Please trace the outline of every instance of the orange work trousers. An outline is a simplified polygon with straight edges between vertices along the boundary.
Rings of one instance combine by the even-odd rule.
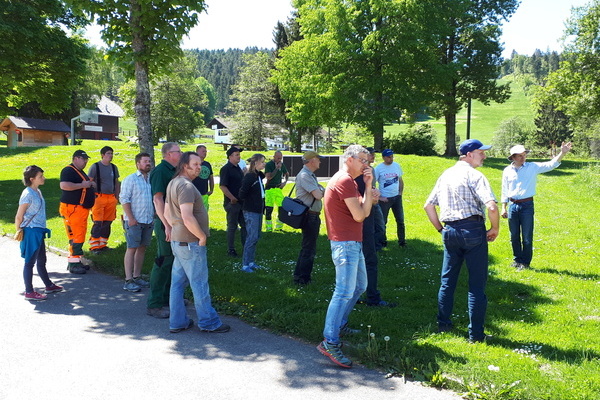
[[[81,261],[81,256],[83,256],[83,244],[85,241],[87,230],[87,223],[89,215],[89,210],[80,205],[67,204],[60,202],[59,212],[63,220],[65,226],[67,237],[69,241],[69,249],[70,255],[68,259],[68,263],[77,263]]]
[[[109,194],[97,193],[94,205],[91,210],[93,224],[89,241],[90,250],[99,250],[105,248],[111,233],[111,224],[116,218],[116,213],[117,199],[114,194]]]

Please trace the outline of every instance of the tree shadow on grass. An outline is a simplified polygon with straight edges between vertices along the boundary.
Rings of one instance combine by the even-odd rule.
[[[568,270],[558,270],[553,268],[543,267],[541,268],[537,268],[533,269],[534,272],[539,273],[545,273],[554,274],[562,276],[569,276],[578,279],[585,280],[589,280],[600,281],[600,274],[588,273],[580,273]]]

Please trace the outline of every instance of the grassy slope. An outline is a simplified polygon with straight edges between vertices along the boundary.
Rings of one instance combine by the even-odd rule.
[[[471,129],[471,138],[476,138],[485,143],[491,142],[494,134],[502,121],[517,116],[522,118],[526,121],[531,121],[533,120],[531,107],[522,87],[513,81],[510,86],[512,94],[510,99],[506,102],[502,104],[491,103],[488,107],[477,101],[472,102]],[[466,108],[459,112],[457,118],[456,131],[461,140],[466,140],[467,112]],[[431,123],[437,133],[438,146],[442,146],[445,135],[445,120],[442,118],[437,120],[432,119],[426,122]],[[386,132],[390,133],[394,133],[407,128],[406,124],[392,125],[386,126]]]

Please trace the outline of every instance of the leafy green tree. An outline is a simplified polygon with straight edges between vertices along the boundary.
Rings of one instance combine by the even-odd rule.
[[[72,91],[80,85],[86,72],[86,60],[89,56],[85,41],[77,35],[68,36],[64,29],[73,30],[85,24],[85,19],[68,8],[62,0],[0,0],[2,15],[0,27],[0,114],[5,115],[29,103],[34,103],[44,112],[49,114],[58,113],[70,108],[72,99]]]
[[[155,76],[150,84],[151,102],[151,116],[153,127],[153,145],[163,138],[169,141],[182,141],[194,139],[195,130],[203,125],[203,115],[199,110],[207,107],[208,101],[200,86],[196,84],[196,74],[195,63],[187,57],[175,62],[172,72]],[[131,80],[123,86],[118,94],[123,100],[123,104],[129,115],[135,110],[136,92],[136,84]]]
[[[593,0],[586,6],[572,9],[572,16],[568,21],[565,36],[575,38],[567,44],[561,58],[560,68],[549,75],[544,87],[537,91],[534,102],[539,110],[544,105],[551,105],[555,110],[564,112],[569,118],[569,124],[574,133],[575,148],[582,154],[588,152],[591,146],[600,139],[598,127],[600,118],[600,76],[598,72],[600,68],[600,58],[598,40],[600,36],[600,1]]]
[[[194,82],[197,87],[199,88],[205,99],[205,101],[202,101],[195,109],[203,114],[204,118],[204,123],[207,124],[214,118],[216,107],[216,93],[214,87],[210,84],[206,78],[202,77],[197,77]]]
[[[129,77],[135,77],[136,85],[136,97],[134,105],[136,115],[140,150],[154,155],[151,115],[150,75],[166,72],[182,54],[179,41],[198,23],[198,13],[205,10],[205,2],[201,0],[76,0],[83,9],[92,13],[97,17],[97,21],[103,28],[101,32],[102,38],[108,46],[108,52],[127,72]]]
[[[557,109],[555,105],[547,104],[542,106],[537,110],[537,115],[534,121],[537,128],[536,134],[534,138],[536,144],[545,148],[551,148],[553,155],[558,145],[559,149],[562,142],[571,140],[573,133],[569,126],[569,117],[563,112]]]
[[[396,0],[347,1],[337,0],[297,0],[292,3],[298,10],[301,38],[279,52],[274,79],[286,101],[290,119],[300,127],[317,126],[336,126],[342,123],[356,124],[367,128],[373,136],[375,149],[381,149],[383,141],[384,123],[397,118],[398,110],[416,111],[430,99],[429,92],[439,64],[434,51],[437,43],[432,32],[444,21],[439,13],[431,13],[430,3]]]
[[[445,17],[440,38],[439,61],[443,68],[443,73],[438,76],[436,92],[438,96],[435,107],[445,119],[445,156],[457,156],[456,129],[456,114],[465,106],[469,99],[478,100],[487,106],[492,101],[501,103],[507,100],[510,93],[508,84],[498,84],[496,79],[502,63],[500,38],[501,32],[499,25],[503,20],[507,20],[514,12],[519,4],[518,0],[457,0],[450,2],[443,0],[440,11]]]
[[[240,71],[239,82],[234,86],[232,96],[232,109],[234,113],[233,117],[235,124],[233,135],[234,142],[244,145],[263,147],[265,137],[271,137],[276,133],[273,124],[278,125],[282,122],[280,116],[275,97],[275,86],[269,79],[271,71],[272,61],[269,55],[261,51],[253,55],[244,55],[243,59],[245,64]]]

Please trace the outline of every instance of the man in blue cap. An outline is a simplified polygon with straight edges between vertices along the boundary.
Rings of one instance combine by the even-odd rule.
[[[384,223],[382,244],[380,242],[380,247],[387,246],[386,228],[388,219],[389,211],[392,210],[397,224],[397,238],[399,246],[403,247],[406,246],[404,216],[402,198],[404,183],[402,178],[403,172],[401,167],[398,163],[394,161],[394,152],[390,149],[386,149],[382,151],[383,162],[376,166],[374,173],[380,193],[379,203],[383,216]]]
[[[487,303],[485,291],[488,273],[488,242],[494,241],[498,235],[499,225],[499,212],[494,194],[486,177],[475,169],[483,165],[486,156],[484,151],[492,148],[475,139],[470,139],[461,143],[459,149],[460,159],[453,167],[447,169],[438,179],[434,188],[426,201],[424,208],[432,224],[442,235],[444,246],[444,255],[441,276],[441,284],[438,295],[438,330],[442,332],[451,330],[453,325],[451,320],[455,290],[462,265],[465,260],[469,274],[468,305],[470,322],[469,327],[469,342],[483,342],[486,338],[484,331],[484,325]],[[486,231],[485,220],[485,208],[492,227]],[[436,206],[440,207],[440,216],[436,210]]]

